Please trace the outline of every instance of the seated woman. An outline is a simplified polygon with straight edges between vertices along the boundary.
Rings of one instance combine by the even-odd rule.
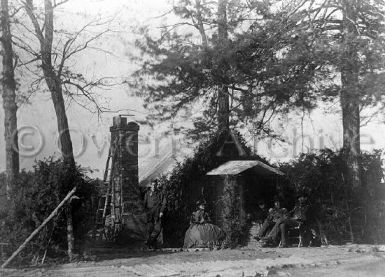
[[[184,244],[183,248],[193,248],[210,247],[219,246],[225,238],[225,233],[217,226],[213,224],[209,223],[210,219],[207,212],[205,212],[205,203],[202,201],[198,201],[197,204],[198,209],[192,215],[190,221],[190,226],[185,234]]]

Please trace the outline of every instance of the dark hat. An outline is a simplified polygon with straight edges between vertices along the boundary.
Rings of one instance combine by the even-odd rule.
[[[206,205],[206,202],[203,200],[199,200],[196,202],[196,206],[199,207],[201,205]]]

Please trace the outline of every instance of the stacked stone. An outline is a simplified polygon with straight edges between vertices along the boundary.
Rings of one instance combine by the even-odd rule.
[[[138,176],[138,137],[139,125],[134,122],[127,122],[127,118],[119,116],[113,118],[113,125],[110,129],[111,133],[111,143],[118,143],[116,157],[114,164],[114,170],[113,174],[114,184],[113,204],[115,208],[114,210],[116,219],[121,218],[125,236],[137,239],[144,239],[146,232],[146,216],[140,194]]]

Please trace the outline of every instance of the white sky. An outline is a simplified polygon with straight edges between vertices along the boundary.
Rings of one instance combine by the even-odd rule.
[[[73,0],[61,7],[58,16],[64,25],[76,28],[82,24],[73,18],[81,18],[85,13],[88,18],[100,16],[105,17],[117,14],[117,19],[113,26],[116,33],[105,38],[99,42],[98,46],[109,49],[114,55],[91,51],[78,56],[73,64],[74,68],[79,68],[83,72],[90,75],[123,77],[128,76],[134,68],[127,55],[134,51],[133,38],[130,27],[145,23],[156,27],[160,20],[156,17],[170,10],[167,0]],[[277,129],[287,138],[287,143],[278,143],[266,141],[256,144],[256,151],[262,155],[273,161],[287,160],[303,151],[307,151],[313,144],[313,148],[327,147],[336,148],[341,147],[342,137],[341,117],[338,104],[313,111],[310,118],[305,117],[303,123],[303,130],[306,138],[303,147],[301,140],[301,115],[290,114],[275,124]],[[23,128],[24,136],[21,142],[21,151],[29,156],[21,156],[21,166],[29,169],[35,160],[52,155],[59,155],[56,143],[57,132],[56,119],[52,104],[47,94],[38,94],[32,100],[32,104],[21,106],[18,113],[19,127]],[[100,120],[94,115],[75,105],[71,105],[67,111],[74,144],[75,153],[80,153],[76,160],[83,166],[99,170],[94,176],[101,177],[105,163],[108,150],[109,127],[112,121],[112,116],[117,115],[113,113],[104,114]],[[132,97],[126,86],[120,86],[108,91],[98,92],[108,99],[111,110],[126,109],[134,110],[132,119],[142,119],[147,112],[143,107],[141,99]],[[154,156],[156,149],[156,136],[160,141],[160,145],[169,145],[171,139],[160,136],[163,129],[157,128],[153,130],[142,126],[139,134],[149,140],[140,144],[140,163],[143,167],[160,157]],[[362,129],[362,149],[367,150],[385,146],[385,129],[383,123],[374,123]],[[5,169],[4,144],[4,128],[1,122],[0,127],[0,172]],[[37,155],[33,155],[32,149],[41,149]],[[0,108],[0,121],[3,121],[3,110]],[[34,130],[40,130],[34,133],[25,133]]]

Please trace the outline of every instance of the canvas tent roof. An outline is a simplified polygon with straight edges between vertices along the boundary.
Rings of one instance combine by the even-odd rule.
[[[147,186],[151,181],[152,180],[159,177],[172,169],[176,164],[177,160],[173,156],[171,152],[170,152],[161,157],[158,159],[153,159],[152,162],[147,165],[147,167],[141,166],[139,169],[139,185],[143,187]]]
[[[264,175],[284,175],[284,173],[260,161],[254,160],[232,160],[234,161],[229,161],[223,164],[207,173],[207,175],[236,175],[242,172],[252,168],[254,170],[258,173]]]

